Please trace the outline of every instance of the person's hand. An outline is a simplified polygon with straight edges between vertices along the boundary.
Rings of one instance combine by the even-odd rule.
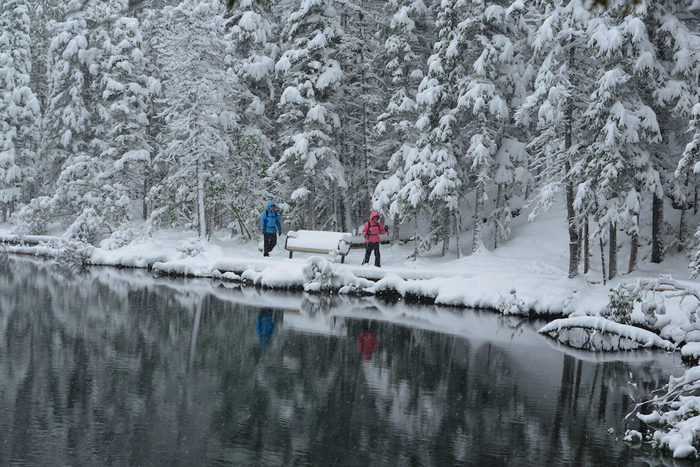
[[[278,236],[281,236],[282,234],[282,233],[280,230],[278,233]]]

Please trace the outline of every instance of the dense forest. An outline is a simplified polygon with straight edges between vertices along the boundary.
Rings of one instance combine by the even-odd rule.
[[[661,262],[669,246],[665,209],[680,211],[680,223],[673,226],[673,246],[691,250],[690,268],[700,273],[700,256],[686,212],[697,212],[700,132],[698,15],[689,1],[612,1],[605,7],[587,1],[383,0],[238,0],[231,6],[216,0],[88,0],[0,0],[0,222],[10,221],[18,234],[43,234],[51,223],[60,222],[70,236],[92,242],[109,235],[112,248],[130,241],[137,219],[152,229],[171,227],[194,229],[203,238],[220,228],[247,239],[256,235],[259,214],[268,200],[276,199],[290,228],[353,231],[363,224],[371,208],[380,211],[391,226],[392,239],[413,237],[417,250],[433,248],[445,254],[461,232],[472,231],[472,252],[482,245],[495,249],[510,237],[510,221],[528,205],[531,219],[558,202],[566,206],[569,238],[569,277],[586,271],[593,244],[605,256],[608,276],[615,276],[623,237],[630,271],[635,268],[640,248],[650,248],[651,262]]]

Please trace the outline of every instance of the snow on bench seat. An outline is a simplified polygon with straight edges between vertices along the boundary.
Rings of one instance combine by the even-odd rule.
[[[291,260],[293,252],[301,252],[325,254],[336,252],[341,256],[341,263],[344,263],[345,256],[349,251],[352,237],[351,233],[304,230],[290,231],[287,234],[284,248],[289,251],[289,257]]]

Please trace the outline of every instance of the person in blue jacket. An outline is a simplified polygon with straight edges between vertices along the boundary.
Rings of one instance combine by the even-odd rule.
[[[269,256],[269,252],[276,246],[277,240],[277,236],[281,235],[282,231],[281,223],[279,213],[278,213],[274,202],[269,201],[265,210],[261,215],[260,224],[260,229],[264,237],[264,256]]]

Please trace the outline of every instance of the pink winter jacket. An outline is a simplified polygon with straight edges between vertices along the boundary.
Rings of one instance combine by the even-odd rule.
[[[372,212],[370,216],[370,220],[364,224],[362,232],[363,237],[365,238],[365,242],[379,243],[380,239],[379,235],[387,233],[383,226],[378,222],[373,221],[373,218],[379,214],[376,212]]]

